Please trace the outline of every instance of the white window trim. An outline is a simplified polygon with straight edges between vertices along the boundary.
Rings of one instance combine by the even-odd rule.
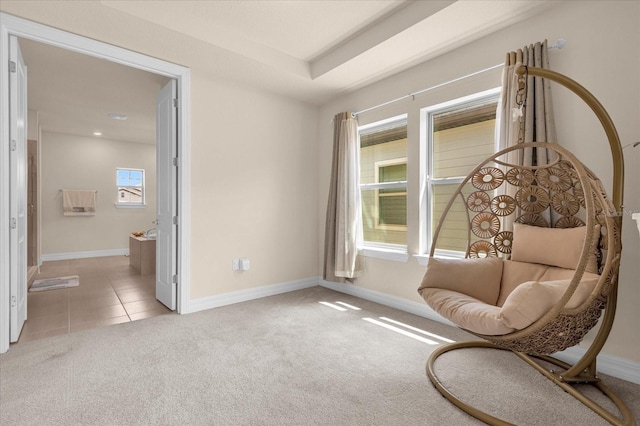
[[[433,115],[439,113],[458,108],[461,105],[495,98],[500,96],[501,88],[497,87],[488,90],[448,101],[420,109],[420,178],[421,186],[420,190],[421,198],[419,218],[419,254],[414,256],[422,266],[426,264],[434,230],[431,225],[432,209],[431,194],[435,185],[444,184],[458,184],[463,181],[464,177],[433,178],[433,158],[432,154],[433,146]],[[440,253],[443,257],[465,257],[464,253],[446,250],[437,250],[436,256]],[[494,136],[494,151],[498,150],[498,139]],[[462,256],[458,256],[457,253],[462,253]]]
[[[146,183],[145,170],[141,168],[136,168],[116,167],[116,200],[115,204],[116,208],[133,209],[146,208]],[[135,171],[142,171],[142,186],[141,203],[120,202],[119,192],[118,188],[120,187],[117,182],[118,178],[118,172],[122,170]]]
[[[368,257],[386,260],[406,263],[409,259],[409,254],[406,246],[394,244],[367,242],[358,247],[359,254],[363,256]]]
[[[114,203],[114,206],[119,209],[141,209],[146,208],[146,204],[131,204],[117,203],[118,202]]]
[[[465,252],[460,251],[446,250],[436,250],[433,256],[437,258],[450,259],[460,259],[465,257]],[[417,254],[413,256],[421,266],[427,266],[430,256],[427,254]]]
[[[361,241],[358,246],[358,250],[360,255],[373,258],[406,263],[409,259],[409,255],[407,249],[407,245]],[[358,134],[373,128],[383,127],[388,124],[400,121],[407,121],[409,115],[405,113],[358,127]],[[395,182],[360,184],[360,190],[366,189],[371,190],[402,188],[407,188],[407,181]],[[376,175],[375,180],[379,179],[377,175],[378,171],[376,166],[375,171]],[[393,159],[385,161],[396,161],[399,159]],[[406,163],[408,157],[403,157]],[[376,195],[376,209],[377,207],[377,193]]]
[[[405,114],[401,114],[396,116],[381,120],[371,123],[359,126],[358,128],[358,132],[360,135],[363,131],[365,132],[370,129],[373,128],[383,127],[388,124],[401,121],[407,121],[408,116],[405,112]]]

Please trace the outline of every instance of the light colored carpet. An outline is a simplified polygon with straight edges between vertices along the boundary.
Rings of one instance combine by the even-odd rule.
[[[49,278],[37,280],[34,281],[29,289],[29,292],[33,292],[50,290],[66,288],[79,286],[79,278],[76,274],[76,276],[69,276],[53,278]]]
[[[456,341],[472,337],[458,329],[319,287],[303,290],[188,315],[169,315],[15,345],[0,358],[0,424],[12,425],[477,425],[482,424],[455,408],[434,389],[425,374],[426,359],[435,346],[408,337],[362,319],[386,317]],[[606,422],[506,352],[478,349],[443,355],[437,363],[444,383],[465,398],[517,425],[602,425]],[[623,397],[640,419],[640,386],[605,376],[606,383]],[[362,309],[339,311],[318,302],[344,302]]]

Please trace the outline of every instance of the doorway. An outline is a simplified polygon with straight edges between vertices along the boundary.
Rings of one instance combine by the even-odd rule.
[[[93,40],[71,34],[8,15],[2,14],[2,55],[6,56],[10,36],[17,35],[23,38],[32,39],[66,49],[70,49],[83,54],[111,61],[134,68],[166,76],[176,81],[177,91],[177,105],[189,105],[190,93],[190,71],[183,67]],[[177,313],[188,312],[189,277],[187,268],[183,268],[189,242],[189,227],[186,219],[189,215],[189,192],[190,186],[189,175],[185,171],[187,167],[180,167],[175,170],[177,177],[177,185],[168,189],[176,199],[176,213],[172,221],[180,230],[175,239],[176,256],[171,261],[175,273],[171,279],[177,290]],[[0,233],[2,238],[0,264],[2,268],[0,290],[0,353],[9,349],[10,310],[10,271],[12,260],[8,253],[8,232],[4,227]],[[177,109],[177,150],[175,158],[179,158],[179,164],[185,166],[189,165],[189,114],[188,107]],[[0,176],[3,183],[0,189],[1,197],[0,222],[9,223],[11,214],[9,207],[8,196],[10,189],[8,182],[9,167],[4,160],[0,165]],[[10,121],[8,113],[8,100],[3,99],[3,111],[1,119],[3,129],[1,142],[3,147],[9,148],[9,135],[5,125]],[[9,70],[3,67],[0,71],[0,80],[4,88],[8,87]]]

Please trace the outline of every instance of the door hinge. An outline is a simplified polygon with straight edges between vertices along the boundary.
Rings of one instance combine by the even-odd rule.
[[[15,308],[17,305],[17,299],[15,295],[12,295],[11,298],[11,308]]]
[[[172,99],[172,104],[174,108],[177,108],[178,106],[178,99]]]
[[[12,151],[16,151],[17,145],[16,141],[12,139],[10,143],[10,150]]]
[[[17,222],[15,218],[11,218],[10,221],[10,228],[12,229],[16,229],[17,227]]]
[[[17,71],[17,67],[16,62],[12,61],[10,61],[10,65],[9,68],[11,73],[16,73]]]
[[[177,275],[173,275],[172,278],[172,283],[173,283],[177,284],[178,282],[178,277]]]
[[[173,225],[177,225],[178,223],[178,218],[177,216],[173,216],[172,221]]]
[[[177,157],[174,157],[172,160],[172,162],[173,166],[177,167],[179,165],[179,161]]]

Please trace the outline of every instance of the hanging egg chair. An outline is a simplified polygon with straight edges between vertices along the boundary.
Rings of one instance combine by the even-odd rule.
[[[532,75],[558,82],[579,96],[594,112],[602,124],[610,145],[613,159],[613,182],[612,199],[608,198],[601,181],[568,150],[554,143],[540,142],[521,143],[498,152],[481,163],[460,183],[444,210],[434,234],[426,273],[418,291],[432,309],[461,328],[483,339],[483,341],[450,343],[435,350],[428,360],[427,375],[441,394],[464,411],[489,424],[499,425],[510,424],[463,402],[449,391],[436,376],[435,360],[444,353],[461,348],[492,348],[511,351],[613,425],[633,425],[633,416],[623,401],[601,382],[596,373],[596,357],[604,345],[614,321],[621,250],[621,219],[624,174],[621,143],[609,115],[593,95],[576,82],[559,73],[539,68],[521,66],[516,69],[517,76]],[[458,229],[465,227],[466,251],[463,258],[440,258],[435,256],[439,240],[451,227]],[[598,322],[603,317],[596,336],[582,358],[572,366],[548,355],[577,345]],[[589,383],[601,390],[619,409],[622,419],[600,406],[575,388],[574,383]],[[516,160],[524,150],[547,149],[550,164],[524,166]],[[560,371],[550,371],[543,367],[538,359],[559,367]]]

